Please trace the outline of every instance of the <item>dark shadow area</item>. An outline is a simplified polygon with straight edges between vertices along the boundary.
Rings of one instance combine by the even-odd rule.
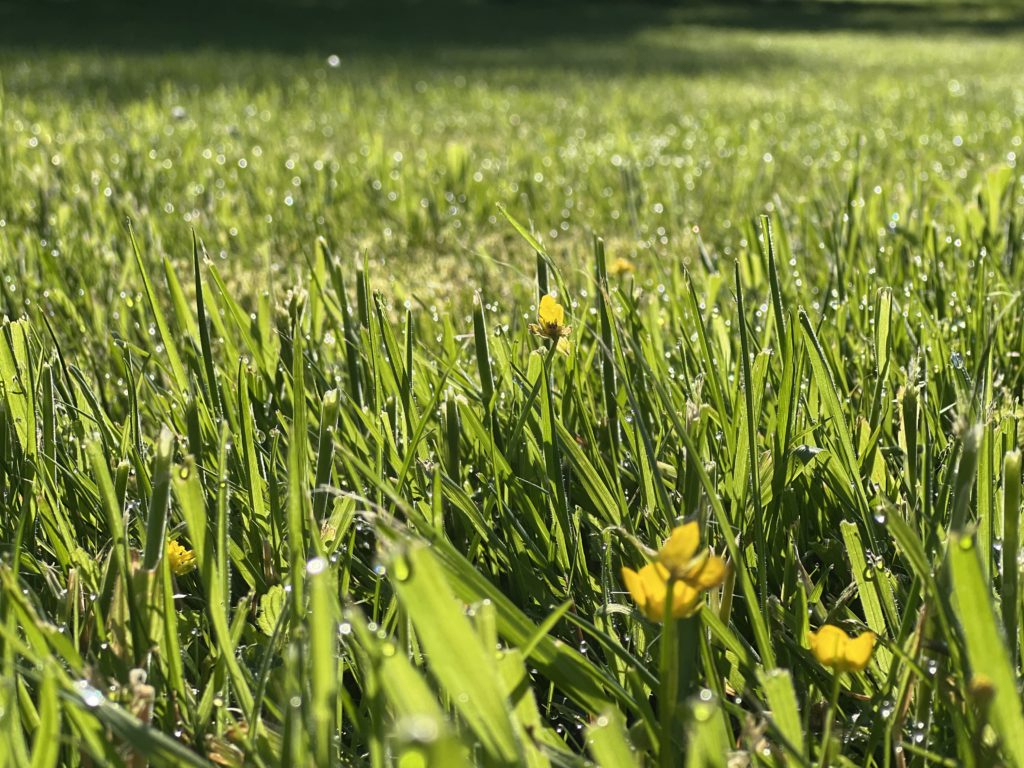
[[[102,98],[115,106],[150,95],[165,84],[202,91],[224,86],[258,88],[308,77],[331,77],[328,57],[338,57],[338,75],[371,83],[388,68],[405,80],[431,74],[454,74],[549,87],[564,73],[602,79],[646,74],[697,77],[707,74],[744,77],[806,68],[815,64],[782,46],[729,42],[728,33],[810,33],[837,30],[877,35],[951,35],[1001,35],[1024,31],[1024,7],[1016,4],[916,3],[911,0],[745,0],[738,2],[645,3],[518,0],[356,3],[273,0],[158,3],[149,5],[71,0],[28,3],[0,0],[0,78],[11,93],[48,95],[69,102]],[[33,66],[36,54],[44,66]]]
[[[878,33],[964,33],[1002,35],[1024,29],[1024,4],[1011,0],[1004,2],[961,2],[937,0],[933,2],[909,2],[878,0],[780,0],[776,2],[768,1],[759,3],[727,2],[695,4],[680,12],[686,23],[777,32],[808,32],[838,30]]]
[[[594,43],[621,40],[644,28],[693,25],[780,32],[843,30],[902,33],[957,32],[999,35],[1024,29],[1024,3],[979,3],[834,0],[652,3],[620,2],[519,2],[508,0],[488,3],[312,2],[206,2],[136,3],[114,2],[25,2],[0,0],[0,48],[11,50],[92,50],[115,53],[153,53],[204,48],[302,54],[342,47],[351,54],[380,53],[418,55],[461,48],[539,47],[566,39]]]
[[[535,46],[566,36],[596,41],[622,38],[643,27],[671,23],[672,9],[654,6],[531,4],[507,3],[481,4],[406,4],[391,2],[375,4],[291,4],[271,1],[247,4],[183,2],[144,8],[136,5],[77,3],[4,4],[0,1],[0,46],[21,48],[90,49],[130,53],[158,53],[162,51],[205,48],[298,54],[342,47],[352,53],[421,53],[457,47]]]

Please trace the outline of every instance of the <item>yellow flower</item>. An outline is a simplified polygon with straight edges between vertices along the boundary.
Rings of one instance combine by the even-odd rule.
[[[708,589],[721,583],[725,579],[726,565],[723,559],[712,554],[707,550],[700,551],[700,533],[697,521],[692,521],[675,528],[658,553],[658,562],[670,572],[674,577],[700,589]]]
[[[837,672],[847,672],[862,671],[870,661],[876,638],[875,633],[867,631],[854,638],[837,626],[825,624],[816,632],[808,632],[808,641],[811,652],[820,664],[830,667]]]
[[[607,269],[609,274],[615,276],[627,273],[633,273],[636,271],[636,267],[634,263],[628,259],[619,256]]]
[[[541,299],[538,311],[538,323],[529,325],[530,332],[556,341],[571,334],[571,327],[565,325],[564,321],[565,317],[564,307],[558,303],[554,296],[547,294]]]
[[[641,612],[651,621],[661,621],[664,617],[669,585],[672,589],[672,618],[683,618],[691,615],[698,609],[703,592],[721,584],[725,578],[728,568],[724,560],[706,549],[698,553],[700,540],[699,526],[695,521],[675,528],[659,552],[656,561],[641,568],[639,572],[623,567],[622,574],[626,586]]]
[[[196,567],[196,560],[194,552],[184,547],[176,541],[168,541],[166,553],[171,571],[176,575],[181,576],[187,574]]]

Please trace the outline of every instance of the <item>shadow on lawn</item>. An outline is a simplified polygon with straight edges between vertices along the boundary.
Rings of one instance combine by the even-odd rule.
[[[874,34],[1010,34],[1024,30],[1024,6],[1017,3],[913,2],[909,0],[786,0],[661,3],[518,0],[414,2],[352,2],[265,0],[185,0],[167,3],[0,0],[0,65],[15,70],[6,80],[14,92],[56,91],[70,101],[102,94],[113,102],[129,101],[167,81],[204,88],[238,84],[257,85],[285,81],[310,71],[310,60],[340,54],[346,69],[366,74],[394,65],[404,73],[451,71],[502,77],[506,71],[548,82],[565,72],[601,77],[643,73],[694,76],[709,72],[740,75],[804,65],[777,48],[707,44],[700,30],[786,32],[861,31]],[[92,56],[53,68],[18,67],[40,53],[44,61],[84,53]],[[163,55],[190,52],[193,58]]]
[[[1024,29],[1024,6],[1016,2],[918,2],[875,0],[789,0],[658,3],[530,1],[480,2],[316,2],[214,0],[155,3],[9,0],[0,0],[0,49],[89,50],[129,53],[147,53],[204,48],[300,54],[341,46],[355,53],[400,52],[416,55],[462,47],[535,47],[566,39],[594,43],[621,40],[645,28],[694,25],[765,31],[824,31],[832,29],[878,32],[962,32],[1000,35]]]

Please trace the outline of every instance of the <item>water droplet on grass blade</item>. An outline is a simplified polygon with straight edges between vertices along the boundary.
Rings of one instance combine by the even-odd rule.
[[[102,693],[87,682],[87,681],[81,680],[74,685],[86,707],[95,708],[101,705],[104,701],[104,697]]]
[[[392,579],[399,581],[405,581],[409,579],[411,575],[411,569],[408,561],[404,558],[398,558],[392,562],[391,569]]]
[[[715,709],[714,705],[709,702],[705,702],[701,701],[694,704],[692,711],[694,719],[700,722],[707,722],[713,717]]]

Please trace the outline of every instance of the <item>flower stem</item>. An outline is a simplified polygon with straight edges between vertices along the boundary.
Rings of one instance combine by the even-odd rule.
[[[837,708],[842,672],[835,671],[833,682],[821,745],[821,752],[819,760],[819,768],[828,768],[830,757],[832,730]]]
[[[546,412],[548,424],[548,434],[544,444],[547,472],[554,491],[556,501],[555,510],[558,529],[555,533],[555,542],[563,559],[569,569],[569,582],[571,586],[574,569],[569,552],[576,552],[576,547],[569,541],[572,531],[568,509],[568,500],[561,470],[561,461],[557,429],[556,403],[554,392],[553,362],[557,349],[557,341],[551,341],[544,362],[544,394],[543,407]]]
[[[659,752],[659,768],[673,768],[682,754],[681,735],[676,726],[676,713],[678,708],[679,690],[679,658],[677,622],[672,615],[673,599],[672,594],[676,584],[674,579],[670,579],[667,586],[665,610],[660,650],[660,686],[658,698],[660,729]]]
[[[686,699],[693,694],[698,678],[700,666],[700,623],[699,614],[678,621],[676,634],[677,638],[678,679],[677,702]]]

